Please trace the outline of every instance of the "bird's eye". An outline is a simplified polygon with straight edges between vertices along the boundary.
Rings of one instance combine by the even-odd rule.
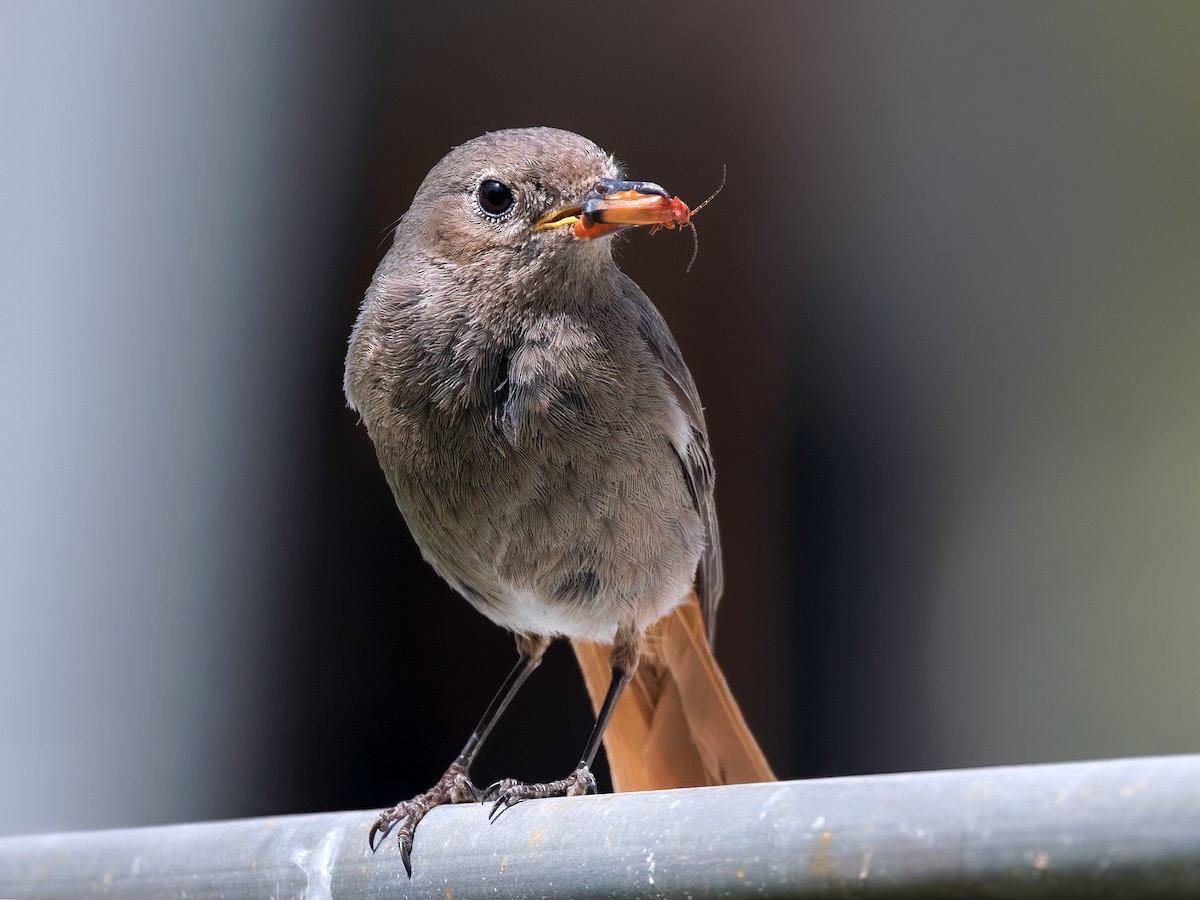
[[[494,217],[499,217],[510,211],[514,204],[514,195],[512,189],[501,182],[489,179],[482,182],[479,187],[477,195],[479,206],[486,215]]]

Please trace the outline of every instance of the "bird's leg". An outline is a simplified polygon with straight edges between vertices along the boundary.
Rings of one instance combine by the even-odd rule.
[[[490,786],[484,796],[495,801],[488,817],[493,820],[504,810],[523,800],[588,794],[596,792],[596,784],[591,768],[601,743],[604,733],[623,690],[635,674],[644,644],[644,634],[632,628],[621,628],[615,637],[611,656],[612,674],[609,687],[579,763],[573,772],[563,779],[542,784],[530,784],[511,779],[504,779]]]
[[[397,839],[404,867],[411,877],[411,854],[416,827],[429,810],[439,805],[478,801],[482,796],[470,780],[470,768],[487,737],[523,683],[540,663],[549,642],[545,637],[517,637],[520,657],[486,710],[458,756],[439,780],[431,789],[380,813],[369,833],[368,840],[372,850],[377,849],[376,836],[381,841],[397,824],[402,823],[397,831]]]

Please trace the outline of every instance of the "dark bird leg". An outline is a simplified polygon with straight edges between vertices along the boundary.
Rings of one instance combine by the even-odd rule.
[[[620,629],[615,640],[611,656],[612,672],[609,687],[579,763],[575,770],[564,779],[542,784],[528,784],[512,779],[504,779],[490,786],[485,793],[485,799],[495,799],[489,818],[493,820],[504,810],[523,800],[588,794],[596,792],[596,784],[591,768],[607,727],[620,696],[636,671],[644,642],[644,636],[636,631]]]
[[[368,840],[372,850],[377,849],[376,836],[381,841],[397,824],[403,822],[397,832],[397,839],[404,867],[411,878],[411,854],[416,827],[430,809],[437,805],[480,801],[481,795],[471,781],[469,770],[490,732],[529,675],[538,667],[549,643],[548,638],[536,637],[518,637],[517,641],[520,657],[486,710],[458,756],[440,779],[430,790],[380,813],[369,834]]]

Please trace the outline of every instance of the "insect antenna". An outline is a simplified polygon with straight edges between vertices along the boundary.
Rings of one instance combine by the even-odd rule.
[[[721,191],[725,185],[727,176],[727,165],[723,164],[722,169],[722,178],[718,186],[709,197],[691,211],[688,220],[687,225],[693,231],[694,248],[692,256],[686,269],[684,274],[689,274],[697,258],[699,246],[698,239],[698,232],[692,220],[696,214],[711,202]]]
[[[709,197],[691,211],[691,215],[694,216],[711,202],[722,190],[726,184],[727,174],[727,165],[723,163],[722,170],[722,178],[716,189],[711,193]]]

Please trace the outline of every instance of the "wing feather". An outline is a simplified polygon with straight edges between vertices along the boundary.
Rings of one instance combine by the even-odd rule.
[[[696,587],[710,645],[715,637],[716,609],[723,590],[723,564],[714,497],[715,475],[706,424],[695,382],[663,317],[649,299],[631,279],[625,278],[625,285],[634,301],[639,314],[638,330],[659,365],[666,383],[686,419],[691,434],[686,447],[679,447],[673,439],[672,446],[679,457],[684,478],[706,531],[707,543],[699,565]]]

